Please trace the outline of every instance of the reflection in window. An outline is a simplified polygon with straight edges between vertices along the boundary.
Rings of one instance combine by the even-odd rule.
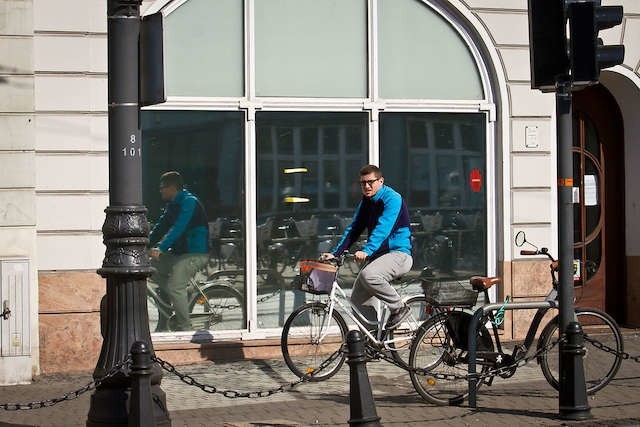
[[[414,270],[430,267],[435,274],[445,277],[467,278],[470,274],[484,274],[486,269],[486,197],[485,124],[485,116],[480,114],[402,113],[382,113],[380,117],[380,152],[381,166],[385,175],[385,182],[401,193],[407,202],[411,215],[413,242]],[[472,187],[471,176],[480,177],[479,186]]]
[[[436,144],[436,148],[443,149],[450,149],[454,148],[454,140],[453,131],[454,129],[451,123],[443,122],[434,122],[433,125],[434,137]]]
[[[366,113],[329,113],[257,112],[256,119],[258,169],[257,173],[258,227],[258,322],[261,327],[279,327],[294,307],[304,302],[304,293],[290,289],[298,259],[317,258],[320,252],[332,250],[348,223],[361,195],[357,182],[359,168],[367,162],[368,123]],[[279,130],[287,128],[287,144],[282,144]]]
[[[164,206],[158,191],[158,181],[161,174],[167,171],[176,170],[182,174],[187,189],[199,198],[205,209],[208,220],[210,253],[208,265],[187,281],[188,304],[193,330],[230,330],[245,328],[244,291],[244,246],[243,185],[244,155],[243,139],[244,117],[242,112],[166,111],[142,111],[143,162],[143,202],[148,208],[148,219],[152,223],[158,220]],[[151,277],[148,303],[151,331],[156,330],[158,318],[165,314],[170,317],[173,310],[165,296],[155,286]],[[173,330],[170,320],[168,329]]]

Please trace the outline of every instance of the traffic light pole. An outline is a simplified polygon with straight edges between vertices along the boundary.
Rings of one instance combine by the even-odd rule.
[[[558,192],[557,196],[558,216],[559,272],[559,330],[564,338],[559,345],[559,418],[570,420],[583,420],[591,417],[590,409],[587,399],[583,362],[584,347],[580,341],[567,340],[568,336],[581,340],[581,332],[577,323],[574,310],[573,253],[574,224],[573,217],[573,128],[571,82],[568,76],[559,80],[556,89]]]
[[[153,356],[146,302],[146,280],[153,272],[146,250],[149,231],[145,208],[142,204],[141,178],[141,161],[142,145],[139,118],[139,72],[140,0],[107,0],[108,41],[109,198],[105,221],[102,229],[106,250],[102,268],[97,271],[106,281],[106,295],[101,306],[101,328],[103,343],[93,377],[101,382],[92,395],[86,427],[128,426],[132,379],[128,367],[103,380],[107,374],[111,374],[121,362],[125,361],[134,342],[143,341]],[[153,417],[157,426],[171,426],[169,415],[166,409],[166,397],[160,387],[161,369],[157,364],[152,368],[151,383]]]

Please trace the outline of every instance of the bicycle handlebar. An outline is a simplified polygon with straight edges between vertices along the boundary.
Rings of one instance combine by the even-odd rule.
[[[538,253],[538,251],[534,250],[521,250],[520,253],[522,255],[537,255]]]
[[[549,253],[547,248],[544,247],[538,250],[522,250],[520,251],[520,255],[524,255],[528,256],[533,255],[544,255],[548,257],[552,262],[556,261],[550,253]]]
[[[336,256],[333,258],[327,259],[323,259],[322,256],[318,259],[321,261],[326,262],[333,263],[338,266],[342,265],[345,259],[351,259],[355,258],[355,254],[353,254],[347,251],[344,251],[340,256]]]

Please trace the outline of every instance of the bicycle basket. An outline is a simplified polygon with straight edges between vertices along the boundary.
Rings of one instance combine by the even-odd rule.
[[[442,306],[458,306],[471,307],[476,304],[478,297],[478,293],[471,289],[466,288],[456,280],[438,279],[440,280],[422,280],[422,286],[425,296],[437,305]]]
[[[310,260],[301,260],[299,263],[299,276],[300,280],[298,281],[300,289],[306,292],[317,294],[327,294],[331,291],[333,283],[336,277],[338,269],[337,267],[331,264]]]

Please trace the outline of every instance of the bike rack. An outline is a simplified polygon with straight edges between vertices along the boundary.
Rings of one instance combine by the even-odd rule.
[[[495,303],[486,305],[476,310],[470,322],[468,337],[468,355],[469,359],[468,366],[469,380],[468,378],[469,400],[469,406],[473,408],[477,408],[477,385],[476,370],[477,348],[476,330],[479,322],[485,313],[499,309],[510,310],[527,309],[554,308],[558,307],[557,301],[537,301],[539,302],[501,303]]]

